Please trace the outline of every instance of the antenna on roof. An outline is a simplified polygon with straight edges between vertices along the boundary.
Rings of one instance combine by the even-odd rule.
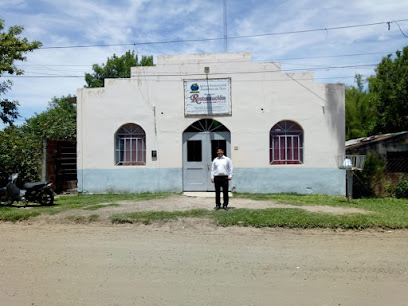
[[[223,0],[223,19],[224,37],[224,52],[227,53],[228,49],[228,45],[227,41],[228,37],[227,26],[227,0]]]

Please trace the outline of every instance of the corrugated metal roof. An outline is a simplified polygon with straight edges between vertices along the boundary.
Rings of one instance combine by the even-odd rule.
[[[346,149],[349,148],[356,147],[364,145],[375,142],[384,141],[384,140],[399,136],[404,134],[408,134],[408,131],[403,131],[401,132],[384,134],[371,136],[354,139],[349,140],[345,142]]]

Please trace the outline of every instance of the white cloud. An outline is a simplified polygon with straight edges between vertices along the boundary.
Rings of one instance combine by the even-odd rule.
[[[0,8],[7,25],[23,25],[25,30],[22,36],[32,40],[42,40],[44,47],[100,44],[104,45],[213,38],[223,37],[223,6],[220,0],[171,0],[101,0],[29,0],[0,0]],[[356,72],[368,75],[374,72],[372,67],[356,66],[367,63],[378,63],[387,53],[393,53],[408,43],[394,22],[389,32],[387,23],[381,25],[335,30],[228,40],[228,52],[252,52],[254,61],[271,61],[288,58],[363,53],[379,53],[365,56],[343,57],[326,57],[297,60],[282,60],[282,69],[307,69],[311,67],[329,67],[345,65],[356,65],[349,69],[336,69],[316,70],[315,76],[319,78],[331,77],[334,82],[336,76],[349,76],[349,79],[338,79],[351,83]],[[314,0],[266,1],[262,0],[234,1],[228,0],[228,37],[317,29],[391,21],[405,18],[404,13],[408,11],[408,2],[396,0],[381,1],[377,0],[327,0],[323,2]],[[40,112],[54,96],[75,94],[76,88],[84,86],[84,72],[91,72],[91,65],[104,63],[114,53],[120,55],[130,48],[139,54],[154,55],[160,54],[205,53],[223,52],[223,40],[213,41],[160,44],[142,44],[126,46],[90,48],[54,49],[37,50],[27,55],[27,62],[21,64],[28,76],[51,74],[57,75],[80,76],[76,78],[14,78],[14,85],[9,96],[20,101],[22,109]],[[408,32],[408,22],[399,22],[400,26]]]
[[[19,8],[24,8],[28,6],[28,4],[26,0],[10,0],[6,1],[2,0],[1,2],[0,0],[0,9],[6,9],[10,7]]]

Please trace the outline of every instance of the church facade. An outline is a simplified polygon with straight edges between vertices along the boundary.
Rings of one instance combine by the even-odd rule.
[[[287,193],[345,195],[345,171],[337,168],[336,156],[345,154],[345,101],[343,84],[321,84],[314,82],[312,73],[282,73],[279,63],[267,63],[253,62],[250,53],[213,54],[158,56],[156,66],[146,67],[132,67],[130,79],[105,79],[104,88],[81,88],[77,94],[77,147],[78,191],[86,193],[130,193],[153,192],[213,191],[214,187],[210,180],[211,163],[217,148],[223,148],[234,164],[234,174],[230,186],[231,190],[242,193]]]

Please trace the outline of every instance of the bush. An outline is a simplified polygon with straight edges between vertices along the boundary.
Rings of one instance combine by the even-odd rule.
[[[76,140],[76,105],[70,102],[73,97],[67,96],[68,97],[55,98],[50,102],[47,110],[29,119],[21,127],[11,126],[0,132],[0,186],[4,186],[7,183],[9,175],[16,172],[20,173],[18,181],[18,184],[31,181],[36,181],[40,179],[40,172],[42,164],[43,152],[43,140],[47,139],[58,140]]]
[[[369,197],[376,196],[383,193],[384,177],[385,166],[385,162],[383,158],[380,154],[372,153],[368,153],[366,159],[363,172],[355,172],[355,175],[358,176],[358,181],[362,184],[363,188],[358,193],[356,189],[354,192],[353,197]]]
[[[395,187],[395,196],[398,198],[408,198],[408,175],[406,174],[404,174],[400,179]]]
[[[19,183],[38,180],[42,161],[42,144],[41,139],[32,134],[24,133],[19,127],[11,126],[0,132],[0,186],[4,186],[7,183],[9,175],[16,172],[20,173],[19,178]]]

